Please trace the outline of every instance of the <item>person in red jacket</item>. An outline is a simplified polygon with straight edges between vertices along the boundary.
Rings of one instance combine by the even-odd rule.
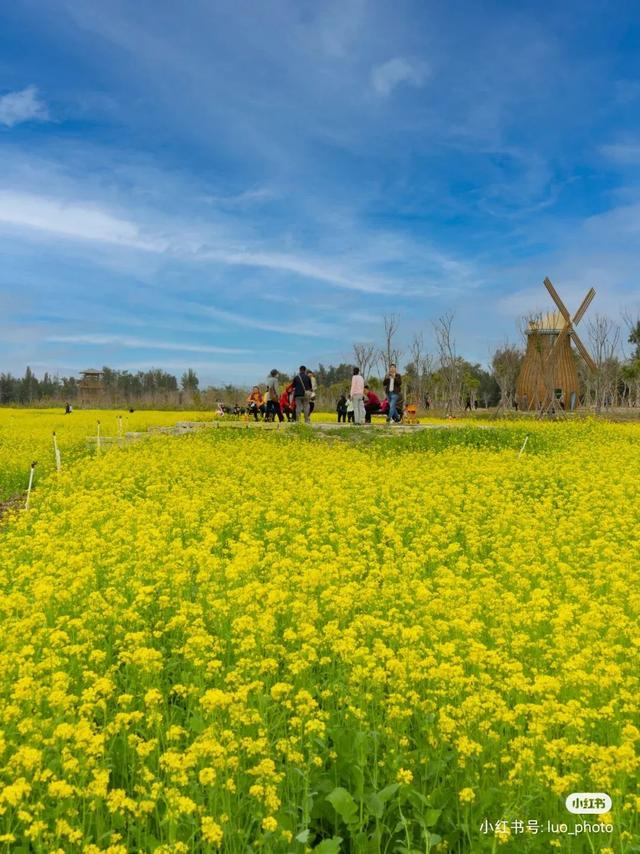
[[[370,389],[368,385],[364,385],[364,392],[365,418],[365,423],[371,423],[371,417],[372,413],[379,412],[381,407],[381,403],[379,397]]]
[[[293,420],[294,408],[293,398],[292,398],[294,387],[293,383],[289,383],[280,397],[280,409],[282,413],[287,419],[289,422]]]

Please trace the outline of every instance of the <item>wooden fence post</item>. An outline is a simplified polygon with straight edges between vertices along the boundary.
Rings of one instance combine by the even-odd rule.
[[[26,498],[25,509],[28,510],[29,506],[31,492],[33,483],[34,475],[35,468],[37,464],[37,461],[33,461],[31,464],[30,471],[28,489]]]
[[[54,454],[56,467],[56,471],[59,472],[61,468],[61,457],[59,449],[57,443],[56,433],[57,432],[53,431],[53,440]]]

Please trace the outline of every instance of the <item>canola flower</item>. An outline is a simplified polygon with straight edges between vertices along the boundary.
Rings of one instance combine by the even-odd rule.
[[[161,411],[141,410],[130,413],[126,410],[77,410],[66,416],[61,409],[32,409],[0,407],[0,502],[26,491],[31,463],[36,460],[35,484],[56,468],[52,434],[55,432],[63,466],[67,466],[81,458],[95,452],[95,438],[99,420],[102,436],[118,437],[119,426],[123,433],[144,431],[155,428],[171,426],[179,421],[241,422],[260,428],[262,423],[255,425],[251,417],[220,416],[214,411]],[[312,419],[314,423],[335,422],[335,413],[313,412]],[[439,423],[439,419],[429,418],[430,422]]]
[[[517,459],[524,425],[497,428],[489,438],[479,430],[374,440],[361,447],[345,441],[324,442],[305,433],[219,430],[183,437],[158,437],[81,461],[41,483],[29,512],[11,518],[0,538],[0,847],[41,852],[265,852],[486,851],[599,850],[632,851],[639,838],[640,649],[640,430],[637,426],[589,423],[528,425],[530,452]],[[489,836],[480,832],[482,820],[568,821],[563,798],[575,790],[609,792],[614,833],[549,839],[508,828]]]
[[[181,420],[208,420],[213,417],[211,412],[198,412],[136,411],[132,414],[125,410],[77,410],[66,416],[62,409],[25,409],[0,407],[0,501],[25,490],[28,482],[29,467],[34,460],[38,462],[36,480],[55,469],[52,435],[55,430],[63,465],[67,465],[90,452],[92,447],[87,441],[87,436],[95,437],[97,430],[97,421],[100,420],[103,435],[118,437],[118,416],[121,417],[122,432],[143,431],[151,427],[170,426]]]

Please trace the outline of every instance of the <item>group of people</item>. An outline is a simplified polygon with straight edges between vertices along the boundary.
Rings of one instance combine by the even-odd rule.
[[[339,422],[359,424],[371,423],[372,414],[381,414],[385,416],[388,423],[398,423],[402,418],[403,401],[402,394],[402,378],[398,372],[395,364],[391,364],[383,382],[385,396],[383,401],[367,384],[366,385],[358,367],[354,367],[350,392],[348,396],[344,394],[338,399],[336,409]]]
[[[304,418],[305,423],[309,423],[315,405],[317,381],[314,373],[301,364],[296,375],[285,387],[283,391],[279,391],[279,373],[277,369],[273,369],[267,378],[264,393],[257,384],[252,389],[243,408],[236,404],[233,408],[226,408],[222,403],[218,403],[218,414],[252,415],[256,422],[261,418],[265,421],[300,421]]]
[[[303,421],[309,423],[315,406],[317,381],[314,373],[302,364],[292,380],[288,382],[283,391],[279,391],[279,373],[275,368],[270,372],[264,385],[264,392],[258,384],[252,388],[244,406],[225,407],[222,403],[218,403],[218,414],[249,415],[255,420],[274,421]],[[388,423],[398,423],[402,417],[402,379],[395,365],[391,364],[383,382],[384,394],[383,400],[365,383],[358,367],[354,367],[350,391],[341,395],[337,402],[336,410],[339,422],[359,424],[371,423],[371,416],[376,413],[385,415]]]

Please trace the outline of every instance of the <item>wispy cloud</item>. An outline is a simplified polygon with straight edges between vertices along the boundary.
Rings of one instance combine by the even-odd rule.
[[[416,87],[421,87],[425,82],[429,73],[429,67],[424,61],[399,57],[395,57],[373,68],[371,74],[371,81],[373,88],[378,95],[385,97],[389,96],[396,87],[403,83]]]
[[[22,90],[10,92],[0,97],[0,123],[8,127],[13,127],[19,124],[30,121],[47,121],[49,117],[49,111],[45,102],[41,99],[35,86],[29,86]]]
[[[50,342],[73,344],[80,344],[98,346],[110,346],[126,348],[184,352],[223,354],[238,355],[254,352],[249,349],[232,348],[207,345],[172,343],[165,341],[157,341],[121,335],[83,334],[76,335],[51,335],[45,339]]]
[[[368,276],[344,269],[327,260],[311,259],[291,253],[256,251],[241,251],[224,249],[222,250],[208,250],[198,253],[198,257],[221,262],[230,265],[247,266],[291,273],[351,290],[367,293],[386,293],[390,288],[389,283],[376,276]]]
[[[207,237],[202,223],[184,224],[182,232],[173,232],[169,238],[154,230],[141,227],[131,219],[121,217],[100,206],[11,191],[0,191],[0,224],[58,235],[72,239],[112,244],[153,253],[166,253],[172,256],[227,265],[252,267],[294,274],[338,287],[365,293],[384,293],[392,289],[389,283],[377,276],[354,271],[329,260],[292,252],[270,251],[258,248],[237,246],[241,240],[230,237],[224,241]],[[191,236],[199,231],[204,232],[202,236]],[[165,231],[171,227],[166,222]]]
[[[635,165],[640,164],[640,142],[621,142],[613,143],[601,146],[600,151],[606,158],[618,163]]]
[[[125,219],[120,218],[97,206],[78,203],[24,193],[8,191],[0,191],[0,223],[21,228],[32,229],[75,239],[109,243],[152,251],[163,251],[167,245],[166,241],[143,238],[137,225]]]
[[[288,335],[319,337],[327,337],[335,332],[335,327],[320,323],[308,318],[297,320],[293,319],[286,323],[280,323],[263,320],[256,316],[247,315],[198,304],[197,308],[199,312],[232,325],[247,328]]]

